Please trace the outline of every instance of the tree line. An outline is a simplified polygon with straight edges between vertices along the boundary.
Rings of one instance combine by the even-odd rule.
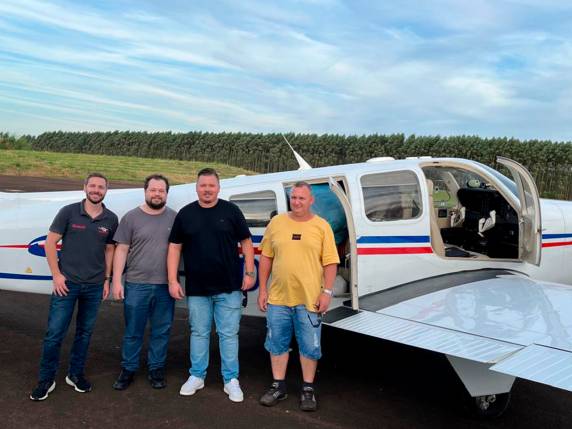
[[[296,151],[313,167],[361,162],[374,157],[389,156],[397,159],[413,156],[454,157],[472,159],[496,168],[496,156],[500,155],[516,160],[528,168],[535,177],[541,194],[545,197],[572,199],[572,142],[561,143],[544,140],[531,140],[523,141],[512,138],[483,138],[476,136],[422,136],[398,134],[345,135],[329,134],[289,134],[284,134]],[[33,150],[132,156],[155,158],[220,162],[262,173],[297,169],[297,164],[281,133],[274,134],[190,132],[186,133],[117,131],[111,132],[57,132],[45,132],[37,137],[25,136],[19,139],[25,139]]]

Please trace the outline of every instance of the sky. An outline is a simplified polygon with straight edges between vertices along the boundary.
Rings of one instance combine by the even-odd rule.
[[[457,135],[572,141],[572,2],[565,0],[399,0],[282,0],[205,1],[201,0],[118,0],[106,1],[0,0],[0,131],[36,135],[46,131],[95,131],[118,130],[187,132],[192,131],[291,132],[295,133]]]

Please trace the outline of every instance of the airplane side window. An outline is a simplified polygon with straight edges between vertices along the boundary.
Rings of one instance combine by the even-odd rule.
[[[413,219],[420,216],[422,207],[420,193],[420,187],[416,176],[413,172],[407,171],[401,171],[397,172],[393,172],[365,175],[361,177],[361,184],[363,193],[365,213],[368,219],[374,222],[380,222]]]
[[[277,215],[277,207],[276,196],[273,191],[263,191],[257,192],[230,196],[229,200],[238,206],[241,210],[245,217],[248,227],[266,227],[273,216]]]

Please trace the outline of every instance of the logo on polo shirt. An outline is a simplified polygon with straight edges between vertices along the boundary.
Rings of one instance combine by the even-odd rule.
[[[109,233],[109,229],[107,227],[101,226],[97,228],[99,229],[98,230],[99,234],[103,235],[107,235]]]
[[[72,223],[71,226],[73,229],[80,229],[82,230],[86,229],[86,225],[82,224],[80,224]]]

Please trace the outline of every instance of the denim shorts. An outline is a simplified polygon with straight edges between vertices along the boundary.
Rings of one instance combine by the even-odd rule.
[[[267,333],[265,343],[266,350],[272,355],[281,355],[289,351],[292,335],[295,335],[299,348],[300,355],[313,360],[318,360],[321,356],[321,314],[308,311],[304,305],[300,305],[292,307],[268,304],[267,313]]]

